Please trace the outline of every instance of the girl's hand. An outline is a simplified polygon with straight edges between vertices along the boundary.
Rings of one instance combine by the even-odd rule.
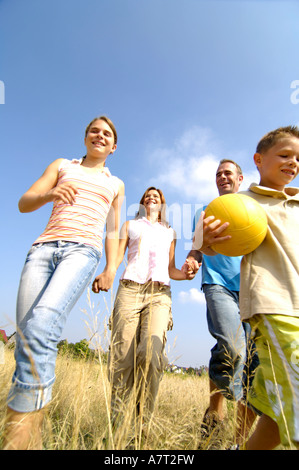
[[[55,201],[61,201],[61,203],[69,204],[73,204],[78,191],[76,187],[73,183],[67,182],[57,185],[59,173],[59,168],[64,159],[57,159],[48,166],[41,177],[23,194],[19,201],[19,209],[21,213],[35,211],[47,203]]]
[[[69,204],[73,205],[75,201],[76,194],[78,193],[78,190],[75,184],[68,182],[67,182],[57,185],[46,193],[45,198],[46,198],[50,201],[60,202],[65,204]]]
[[[100,291],[104,291],[106,292],[112,287],[116,272],[116,270],[110,270],[105,268],[103,272],[94,279],[92,286],[92,291],[95,293],[99,293]]]

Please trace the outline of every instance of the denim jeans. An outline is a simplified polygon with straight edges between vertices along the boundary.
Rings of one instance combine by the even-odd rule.
[[[33,245],[28,253],[22,273],[20,283],[17,302],[17,342],[15,354],[16,368],[13,378],[13,383],[8,396],[8,406],[18,412],[28,412],[37,410],[45,406],[51,399],[52,386],[55,380],[55,367],[57,352],[57,344],[60,338],[67,319],[68,315],[88,284],[92,279],[100,260],[101,254],[93,248],[87,245],[64,241],[56,241]]]
[[[211,380],[223,394],[227,399],[239,400],[245,395],[253,379],[253,373],[258,363],[254,345],[250,342],[251,329],[249,323],[241,322],[239,312],[239,293],[234,291],[229,290],[223,286],[213,284],[213,285],[203,284],[203,290],[205,295],[207,306],[207,319],[209,332],[217,341],[211,352],[211,357],[209,367],[209,375]]]

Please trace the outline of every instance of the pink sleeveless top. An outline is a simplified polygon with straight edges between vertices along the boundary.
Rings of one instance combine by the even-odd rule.
[[[173,229],[158,222],[153,224],[144,217],[143,218],[129,221],[128,231],[129,238],[128,251],[128,264],[120,279],[128,279],[144,285],[149,280],[161,282],[166,285],[170,285],[170,280],[168,271],[170,246],[174,238],[174,233]]]

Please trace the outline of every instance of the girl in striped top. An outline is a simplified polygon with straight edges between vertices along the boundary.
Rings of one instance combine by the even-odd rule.
[[[55,377],[55,366],[58,342],[69,313],[95,274],[101,256],[104,227],[106,223],[106,239],[105,243],[106,265],[102,273],[97,277],[99,290],[107,291],[112,285],[116,271],[120,209],[124,193],[124,183],[111,174],[105,164],[108,155],[115,152],[117,145],[117,134],[113,124],[105,115],[93,120],[87,127],[85,135],[86,156],[80,160],[71,160],[59,159],[50,164],[43,174],[20,199],[19,208],[21,212],[30,212],[36,210],[48,202],[53,202],[53,209],[46,229],[36,240],[28,253],[21,277],[17,303],[17,323],[16,368],[11,389],[9,393],[4,449],[41,449],[41,426],[43,418],[43,408],[51,399],[51,393]]]

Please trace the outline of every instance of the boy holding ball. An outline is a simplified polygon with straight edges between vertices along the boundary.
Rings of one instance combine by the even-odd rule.
[[[270,450],[281,444],[288,446],[293,444],[299,449],[299,258],[299,187],[285,187],[294,180],[299,171],[299,128],[294,126],[279,128],[266,134],[257,145],[254,161],[260,174],[260,183],[251,185],[249,190],[241,193],[254,198],[266,211],[268,222],[266,238],[253,252],[244,256],[241,263],[240,296],[240,310],[241,320],[250,323],[253,332],[260,363],[256,371],[252,386],[249,393],[249,402],[262,414],[253,433],[244,446],[245,450]],[[204,219],[203,212],[202,239],[201,252],[210,255],[214,254],[211,246],[228,238],[222,234],[227,225],[218,220]]]
[[[254,155],[254,161],[260,174],[260,185],[252,184],[246,194],[260,203],[266,212],[268,220],[268,229],[266,237],[262,244],[251,253],[243,257],[241,265],[240,298],[240,312],[242,320],[250,323],[255,335],[255,342],[258,352],[260,363],[256,373],[250,393],[249,402],[263,413],[259,420],[255,431],[245,445],[246,450],[262,450],[272,449],[280,444],[287,445],[293,444],[299,448],[299,260],[299,187],[285,187],[293,181],[299,171],[299,131],[297,127],[290,126],[280,128],[270,132],[261,139]]]

